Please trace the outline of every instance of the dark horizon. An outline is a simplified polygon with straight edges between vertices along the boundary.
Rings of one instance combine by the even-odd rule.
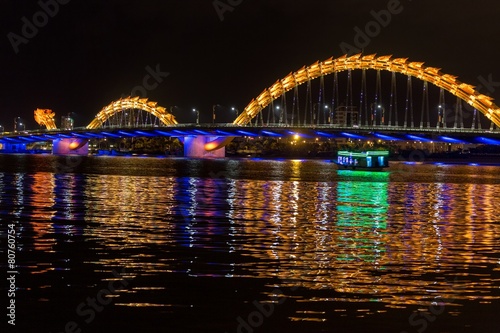
[[[241,110],[264,89],[290,72],[319,60],[342,56],[347,46],[363,46],[365,54],[392,54],[396,57],[407,57],[413,61],[424,61],[426,65],[441,68],[444,73],[455,75],[463,82],[482,87],[481,92],[499,100],[500,71],[497,65],[498,47],[494,44],[499,32],[494,4],[483,0],[470,4],[443,1],[437,4],[430,1],[390,0],[365,2],[352,0],[332,1],[303,1],[291,3],[281,0],[263,1],[168,1],[151,0],[146,4],[127,1],[94,1],[42,0],[38,2],[5,2],[2,20],[2,90],[0,124],[10,131],[15,116],[22,116],[30,129],[37,126],[33,118],[33,110],[37,108],[53,108],[58,123],[61,116],[73,112],[76,126],[86,126],[102,107],[134,91],[148,94],[148,98],[168,108],[175,106],[174,114],[180,122],[195,122],[191,108],[200,109],[200,122],[210,122],[212,105],[222,104],[217,121],[230,121],[235,118],[229,109],[234,106]],[[366,32],[371,22],[378,22],[378,28],[367,41],[358,35],[360,30]],[[40,20],[36,31],[22,30],[25,25],[33,24],[34,20]],[[145,81],[149,89],[140,90]],[[388,17],[383,15],[388,11],[393,13]]]

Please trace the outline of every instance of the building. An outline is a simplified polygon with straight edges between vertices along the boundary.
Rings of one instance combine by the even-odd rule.
[[[72,119],[68,113],[68,116],[62,116],[61,119],[61,129],[66,130],[72,130],[73,128],[74,122],[73,117]]]
[[[359,125],[359,116],[358,111],[356,106],[344,106],[342,105],[338,107],[335,110],[333,117],[333,124],[343,126],[348,126]]]
[[[24,120],[20,117],[15,117],[14,120],[14,132],[20,132],[25,131],[25,124]]]

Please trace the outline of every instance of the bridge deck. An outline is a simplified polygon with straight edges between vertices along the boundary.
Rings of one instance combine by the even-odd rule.
[[[496,143],[500,136],[500,130],[461,128],[425,128],[397,126],[344,126],[336,125],[296,126],[277,125],[261,126],[238,126],[231,123],[218,123],[214,124],[178,124],[169,126],[113,128],[90,129],[84,128],[75,128],[71,130],[37,130],[18,132],[4,132],[0,137],[0,142],[7,143],[25,143],[49,141],[61,138],[80,138],[89,139],[112,138],[145,137],[180,137],[206,135],[211,136],[225,136],[240,137],[245,136],[256,137],[260,136],[275,137],[285,137],[297,134],[305,138],[321,137],[326,138],[342,138],[365,139],[375,137],[385,140],[419,140],[426,141],[431,140],[458,143],[468,142],[481,143]]]

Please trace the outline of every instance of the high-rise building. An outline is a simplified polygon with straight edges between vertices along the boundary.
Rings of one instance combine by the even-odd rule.
[[[20,117],[15,117],[14,120],[14,132],[18,132],[25,131],[25,124],[24,120]]]
[[[61,119],[61,129],[66,130],[72,130],[73,128],[74,121],[68,113],[68,116],[62,116]]]
[[[335,112],[333,118],[333,124],[339,125],[342,126],[349,126],[358,125],[358,111],[356,107],[357,106],[343,106],[341,105],[335,109]]]

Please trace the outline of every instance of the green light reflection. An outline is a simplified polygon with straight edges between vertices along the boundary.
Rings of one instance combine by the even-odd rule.
[[[382,237],[387,227],[388,197],[388,188],[389,172],[371,172],[361,171],[339,170],[338,172],[341,179],[338,183],[337,190],[337,226],[341,232],[338,241],[340,252],[337,259],[342,261],[361,260],[373,262],[380,258],[380,253],[385,252],[385,247]]]

